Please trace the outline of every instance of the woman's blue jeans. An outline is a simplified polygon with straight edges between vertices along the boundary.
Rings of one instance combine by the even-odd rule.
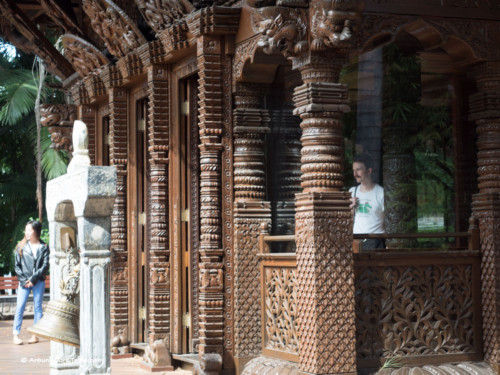
[[[17,290],[17,300],[15,318],[14,317],[13,334],[18,335],[20,334],[25,306],[31,291],[33,291],[34,313],[34,325],[41,319],[42,315],[42,308],[43,296],[45,288],[45,281],[40,279],[33,287],[27,288],[20,285]]]

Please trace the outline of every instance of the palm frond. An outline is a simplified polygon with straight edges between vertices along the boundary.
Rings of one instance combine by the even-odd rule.
[[[0,123],[4,125],[14,125],[25,115],[34,110],[34,105],[37,92],[37,87],[35,83],[31,72],[23,69],[17,70],[9,70],[6,75],[6,80],[0,88],[0,93],[2,97],[4,105],[0,111]]]

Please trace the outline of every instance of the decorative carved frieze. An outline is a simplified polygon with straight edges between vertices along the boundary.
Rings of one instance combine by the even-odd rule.
[[[365,1],[364,0],[344,1],[322,1],[313,1],[311,9],[311,35],[312,39],[311,46],[311,51],[323,51],[329,48],[335,48],[336,50],[350,48],[353,40],[353,36],[357,31]]]
[[[62,35],[62,44],[64,48],[64,55],[70,62],[81,77],[86,77],[88,74],[109,63],[109,60],[95,47],[90,43],[75,35],[69,34]]]
[[[84,34],[77,21],[71,4],[67,2],[54,0],[40,0],[40,3],[43,8],[48,16],[67,33],[75,34],[80,36]]]
[[[138,75],[142,73],[143,69],[142,61],[140,58],[138,51],[134,51],[129,53],[125,56],[119,59],[116,65],[120,71],[122,77],[125,79],[133,78]]]
[[[155,32],[158,36],[164,30],[170,27],[190,13],[195,9],[191,2],[186,0],[135,0],[136,3],[142,14],[149,25]]]
[[[71,88],[71,93],[73,101],[76,105],[85,105],[90,103],[90,101],[89,94],[83,82],[82,81],[75,83]]]
[[[13,0],[2,0],[0,3],[0,9],[3,19],[1,23],[2,27],[2,36],[8,41],[18,48],[26,52],[30,52],[42,59],[47,67],[48,71],[58,76],[63,80],[71,76],[74,72],[73,67],[45,37],[42,32],[18,7]]]
[[[162,42],[167,53],[171,53],[174,51],[189,47],[192,38],[188,35],[189,31],[185,18],[166,28],[160,35],[160,38]]]
[[[111,88],[123,86],[124,81],[120,71],[117,66],[113,65],[108,65],[102,69],[100,73],[100,76],[103,82],[105,87],[108,92]]]
[[[91,102],[95,102],[96,98],[106,95],[106,89],[104,83],[99,75],[95,74],[88,74],[82,81],[85,86]]]
[[[233,59],[233,81],[236,82],[243,81],[244,79],[243,70],[247,61],[252,59],[258,47],[260,37],[256,36],[236,46],[235,55]]]
[[[42,104],[40,107],[40,121],[42,125],[49,128],[52,143],[50,147],[57,150],[65,150],[69,152],[73,150],[72,143],[72,135],[73,123],[77,118],[77,108],[75,105],[65,104]]]
[[[164,47],[160,40],[155,40],[141,46],[137,49],[137,53],[139,54],[144,70],[154,64],[160,64],[165,63],[165,58],[166,52]]]
[[[261,34],[258,46],[262,48],[266,54],[281,53],[287,57],[296,56],[306,51],[309,47],[307,40],[307,10],[300,8],[272,7],[265,7],[252,10],[252,27],[254,31]]]
[[[234,34],[238,31],[241,8],[231,8],[216,6],[211,6],[199,10],[191,14],[186,18],[189,30],[193,36],[198,37],[202,35],[221,35]]]
[[[146,42],[146,40],[134,22],[117,6],[111,0],[83,0],[83,8],[85,12],[91,20],[91,25],[94,30],[104,41],[107,48],[111,54],[118,58],[123,57]]]

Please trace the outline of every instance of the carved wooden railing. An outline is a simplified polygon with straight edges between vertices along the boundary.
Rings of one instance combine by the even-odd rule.
[[[472,231],[463,233],[419,234],[410,238],[463,237],[468,238],[468,249],[462,250],[416,251],[366,251],[354,255],[356,299],[356,339],[358,368],[369,368],[380,367],[387,359],[397,357],[402,363],[413,365],[478,360],[482,358],[481,306],[480,285],[480,259],[477,234]],[[269,253],[271,242],[294,241],[294,236],[270,236],[264,227],[260,237],[261,255],[262,315],[262,350],[264,355],[298,362],[298,327],[295,303],[296,289],[295,280],[296,258],[294,253]],[[409,238],[408,234],[400,234],[401,238]]]
[[[296,257],[294,253],[266,254],[259,254],[261,261],[261,293],[262,329],[262,353],[266,356],[298,362],[298,345],[296,299],[295,277],[296,263]]]

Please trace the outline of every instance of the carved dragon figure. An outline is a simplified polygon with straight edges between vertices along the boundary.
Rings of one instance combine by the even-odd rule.
[[[348,47],[353,34],[361,17],[361,12],[364,7],[364,0],[353,1],[343,0],[334,0],[332,1],[322,1],[317,5],[312,18],[311,32],[313,40],[311,46],[311,51],[320,51],[324,50],[328,47]]]
[[[279,7],[265,7],[253,10],[252,23],[254,31],[261,33],[261,38],[258,43],[258,46],[263,48],[263,51],[268,54],[278,53],[282,53],[287,57],[296,55],[307,50],[308,46],[306,39],[306,12],[302,9],[298,9]]]

